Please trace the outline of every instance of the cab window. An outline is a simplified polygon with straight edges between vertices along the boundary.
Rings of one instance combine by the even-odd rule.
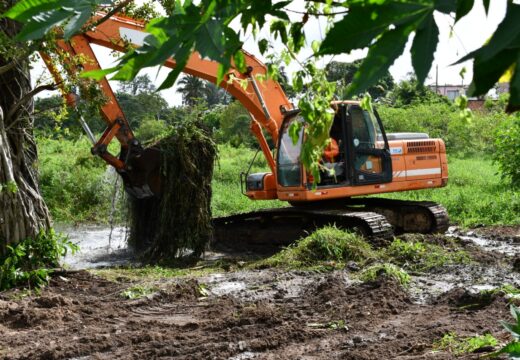
[[[290,186],[299,186],[301,183],[301,170],[300,157],[303,134],[303,128],[300,130],[298,140],[295,144],[289,134],[289,127],[296,121],[302,122],[303,121],[301,117],[295,117],[284,122],[281,131],[280,142],[278,154],[277,168],[278,170],[278,181],[281,186],[289,187]]]

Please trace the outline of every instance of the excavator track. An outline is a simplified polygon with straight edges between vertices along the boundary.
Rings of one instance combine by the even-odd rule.
[[[266,246],[275,247],[286,246],[320,227],[333,224],[341,228],[353,230],[369,238],[391,238],[395,234],[406,233],[443,233],[448,229],[449,219],[445,208],[437,203],[425,201],[408,201],[378,198],[352,198],[336,202],[298,204],[292,207],[269,209],[217,218],[213,218],[214,234],[213,245],[218,247],[231,248],[235,250],[256,251]]]
[[[393,234],[392,226],[384,216],[375,212],[344,209],[321,209],[306,207],[288,207],[282,208],[269,209],[217,218],[213,219],[214,232],[213,247],[221,247],[239,250],[254,251],[255,248],[268,246],[275,247],[286,246],[298,239],[309,234],[317,228],[327,225],[335,225],[340,228],[355,230],[366,237],[375,238],[391,238]]]
[[[372,211],[383,215],[393,227],[396,234],[403,233],[443,233],[449,228],[449,218],[446,209],[441,205],[434,202],[426,201],[410,201],[379,198],[351,198],[345,202],[347,207],[355,206],[360,207],[364,211]]]

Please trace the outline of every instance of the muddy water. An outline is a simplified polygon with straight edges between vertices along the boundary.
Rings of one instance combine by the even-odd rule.
[[[68,268],[76,270],[81,269],[87,269],[112,266],[127,265],[136,262],[135,257],[131,250],[126,246],[127,230],[123,227],[114,227],[111,232],[110,227],[94,225],[83,225],[79,226],[61,225],[56,226],[58,231],[67,235],[71,241],[79,246],[80,250],[74,254],[68,254],[63,260],[64,265]]]
[[[455,288],[464,288],[475,293],[509,284],[520,288],[520,273],[513,271],[510,264],[493,264],[471,263],[442,268],[438,273],[413,274],[409,293],[415,303],[425,303],[439,295]],[[265,271],[243,271],[212,274],[200,279],[215,296],[231,295],[243,299],[256,301],[272,298],[295,298],[302,295],[303,290],[318,278],[309,273]],[[138,264],[136,258],[126,243],[127,230],[123,227],[115,227],[109,242],[110,228],[101,226],[82,226],[78,227],[64,226],[58,230],[69,235],[70,239],[80,246],[80,251],[74,255],[68,255],[64,260],[65,265],[72,269],[83,269]],[[473,246],[484,252],[507,258],[520,254],[520,242],[513,237],[499,240],[478,235],[472,231],[464,232],[452,226],[445,235],[454,238],[467,246]],[[342,278],[347,286],[357,283],[356,276],[348,271],[342,271]],[[227,254],[217,253],[206,253],[206,260],[225,258]]]
[[[502,253],[508,255],[515,255],[519,253],[520,245],[520,236],[512,236],[506,239],[496,240],[487,238],[480,236],[474,231],[470,231],[464,232],[460,231],[457,227],[450,227],[446,233],[446,236],[455,238],[459,239],[463,241],[472,243],[480,247],[485,251]]]

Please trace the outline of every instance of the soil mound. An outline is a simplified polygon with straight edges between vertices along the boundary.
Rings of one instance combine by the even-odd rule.
[[[433,301],[433,305],[447,305],[452,307],[456,307],[460,309],[471,310],[477,310],[485,308],[496,302],[503,304],[506,303],[505,299],[498,294],[490,292],[483,292],[475,293],[462,288],[455,288],[441,295]]]

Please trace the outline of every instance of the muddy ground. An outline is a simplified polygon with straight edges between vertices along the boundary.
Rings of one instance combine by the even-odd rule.
[[[121,277],[111,281],[87,271],[57,273],[40,295],[23,296],[19,290],[0,293],[0,359],[153,359],[157,358],[198,359],[448,359],[456,358],[475,359],[494,349],[486,347],[477,353],[459,355],[435,349],[434,345],[444,334],[453,331],[463,337],[490,333],[503,343],[511,338],[501,327],[499,320],[510,320],[509,299],[501,293],[492,294],[481,291],[509,284],[520,288],[519,260],[515,257],[520,243],[520,227],[476,228],[468,233],[452,229],[450,236],[474,258],[470,264],[448,266],[426,273],[413,273],[411,286],[405,289],[389,278],[381,277],[374,282],[362,283],[356,279],[356,266],[327,272],[283,270],[279,269],[247,270],[231,266],[228,271],[147,281],[146,286],[155,290],[138,299],[125,299],[121,294],[130,288],[143,285],[138,280]],[[446,238],[441,236],[429,236],[426,240],[441,244]]]

